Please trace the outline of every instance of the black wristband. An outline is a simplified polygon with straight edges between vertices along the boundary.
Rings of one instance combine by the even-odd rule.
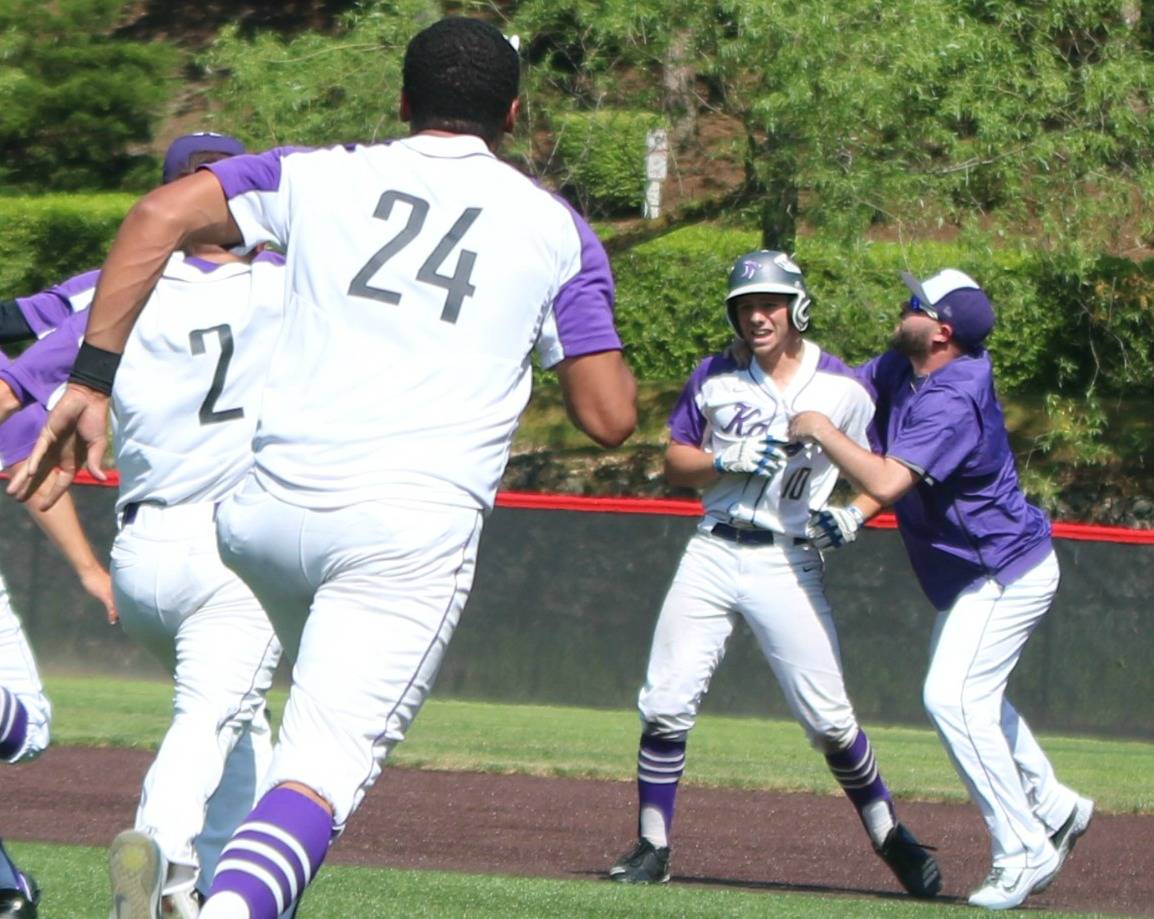
[[[80,347],[68,381],[76,383],[107,395],[111,393],[116,372],[122,356],[113,352],[107,351],[83,342]]]
[[[0,301],[0,343],[5,343],[23,341],[35,338],[35,334],[24,315],[17,301],[11,300]]]

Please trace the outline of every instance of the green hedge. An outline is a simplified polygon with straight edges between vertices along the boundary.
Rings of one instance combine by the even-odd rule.
[[[925,243],[903,246],[882,243],[851,246],[812,237],[802,237],[796,254],[814,299],[810,337],[849,362],[859,362],[885,348],[906,293],[898,273],[907,268],[922,277],[942,267],[957,267],[973,275],[992,294],[999,317],[989,343],[1002,391],[1068,390],[1081,393],[1092,383],[1105,392],[1154,392],[1154,260],[1137,263],[1108,256],[1056,255],[1026,248],[992,249],[983,245]],[[756,232],[698,224],[672,233],[614,258],[618,290],[618,324],[632,365],[641,379],[670,381],[685,377],[702,355],[725,346],[731,336],[722,307],[728,270],[735,257],[758,246]]]
[[[35,292],[85,270],[100,266],[121,221],[135,200],[135,196],[123,194],[89,194],[30,197],[0,197],[0,298],[9,298]]]
[[[1154,393],[1154,260],[1135,262],[1103,255],[1054,254],[1022,246],[995,249],[981,242],[845,245],[815,237],[802,237],[797,255],[815,301],[811,338],[853,363],[884,349],[905,293],[898,274],[905,267],[922,276],[940,267],[958,267],[974,275],[992,294],[999,320],[990,342],[1002,392],[1061,391],[1078,394],[1092,384],[1104,393]],[[724,347],[730,336],[722,307],[728,270],[735,257],[758,246],[758,235],[751,230],[703,224],[676,231],[616,256],[613,264],[618,286],[618,325],[634,370],[642,380],[675,381],[683,379],[703,355]],[[117,227],[135,198],[119,194],[0,198],[0,298],[30,293],[101,263]]]
[[[598,216],[639,216],[644,201],[646,140],[648,132],[664,124],[662,116],[642,111],[600,110],[592,112],[562,114],[553,116],[557,150],[565,174],[561,185],[584,212]]]

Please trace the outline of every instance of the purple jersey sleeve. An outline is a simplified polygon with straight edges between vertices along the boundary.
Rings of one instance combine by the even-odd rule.
[[[46,412],[38,405],[32,405],[22,409],[0,424],[0,469],[5,469],[25,459],[31,452],[46,417]],[[9,359],[0,352],[0,373],[10,366]]]
[[[46,407],[52,394],[68,379],[86,329],[89,312],[85,311],[70,317],[55,330],[29,347],[15,360],[0,370],[0,378],[7,382],[24,406],[34,402]]]
[[[281,188],[283,159],[293,153],[307,152],[307,148],[291,147],[279,147],[262,153],[234,156],[200,167],[213,173],[221,185],[230,209],[247,245],[272,242],[285,247],[288,242],[288,217],[282,195],[278,194]]]
[[[559,339],[566,357],[570,357],[623,348],[614,324],[615,287],[607,255],[601,243],[584,219],[568,208],[577,229],[581,247],[580,267],[577,273],[561,287],[554,301],[554,311]]]
[[[98,268],[73,277],[45,290],[27,297],[15,298],[29,326],[38,337],[42,337],[74,313],[87,308],[92,299],[100,272]]]
[[[668,424],[673,442],[698,447],[703,447],[706,431],[707,421],[702,411],[699,396],[706,380],[715,375],[737,369],[737,365],[733,360],[722,355],[715,355],[703,360],[692,373],[670,415]]]
[[[886,453],[934,481],[942,482],[958,468],[978,445],[982,428],[972,400],[965,394],[949,388],[934,387],[922,395],[906,414],[887,447]]]

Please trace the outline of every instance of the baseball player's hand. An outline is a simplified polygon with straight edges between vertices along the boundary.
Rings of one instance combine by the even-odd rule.
[[[80,575],[80,580],[83,587],[88,594],[104,606],[107,622],[111,625],[115,625],[120,621],[115,605],[113,590],[110,575],[106,570],[98,565]]]
[[[81,468],[86,468],[93,477],[100,481],[106,480],[101,463],[107,444],[108,396],[84,386],[70,383],[49,416],[26,463],[12,478],[6,492],[20,501],[27,501],[55,468],[59,466],[59,473],[43,498],[42,509],[49,509],[68,488]]]
[[[792,417],[787,434],[791,440],[807,441],[820,443],[822,433],[827,429],[833,427],[832,423],[826,415],[815,411],[802,411]]]
[[[806,527],[806,535],[818,549],[834,549],[854,541],[864,523],[864,516],[857,507],[852,505],[845,507],[830,507],[812,512]]]
[[[767,435],[763,437],[749,438],[732,444],[714,457],[714,468],[721,473],[731,473],[752,474],[771,479],[786,463],[788,458],[784,448],[786,444]]]

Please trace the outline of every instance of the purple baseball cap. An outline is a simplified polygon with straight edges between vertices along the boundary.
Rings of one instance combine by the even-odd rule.
[[[970,276],[956,269],[946,269],[920,282],[909,272],[901,272],[902,280],[912,293],[911,306],[924,312],[932,318],[951,326],[954,339],[968,349],[978,349],[993,328],[995,320],[993,306],[981,287]]]
[[[189,161],[194,155],[204,153],[219,153],[229,155],[239,155],[247,152],[242,142],[230,136],[212,132],[199,132],[179,137],[170,145],[165,155],[162,172],[162,185],[176,180],[187,169]]]

